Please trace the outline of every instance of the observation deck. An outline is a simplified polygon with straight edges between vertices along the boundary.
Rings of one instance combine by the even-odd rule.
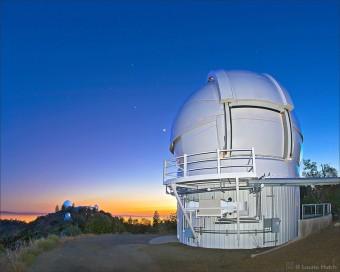
[[[165,185],[189,183],[198,183],[206,181],[210,181],[237,178],[256,178],[256,165],[254,148],[249,148],[247,149],[218,149],[214,151],[203,152],[190,154],[186,154],[173,158],[164,161],[163,172],[163,184]]]

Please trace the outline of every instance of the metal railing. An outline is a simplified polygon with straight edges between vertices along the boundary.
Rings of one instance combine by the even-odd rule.
[[[254,148],[250,148],[246,149],[225,149],[191,154],[186,154],[164,161],[163,172],[163,180],[164,182],[171,179],[186,178],[201,175],[213,174],[222,175],[226,173],[248,173],[256,175],[256,169]]]
[[[319,217],[327,215],[331,213],[331,203],[321,203],[319,204],[302,204],[301,211],[301,219],[305,219]]]

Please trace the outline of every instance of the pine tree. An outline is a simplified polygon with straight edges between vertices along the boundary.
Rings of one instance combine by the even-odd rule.
[[[160,223],[160,216],[158,212],[159,211],[155,211],[153,217],[153,227],[157,227]]]

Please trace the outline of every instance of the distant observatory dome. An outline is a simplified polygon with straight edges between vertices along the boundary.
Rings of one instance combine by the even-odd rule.
[[[68,208],[73,206],[73,202],[69,200],[65,200],[63,204],[64,209],[65,208]]]
[[[70,221],[71,219],[71,215],[68,211],[67,213],[65,213],[64,217],[64,221]]]

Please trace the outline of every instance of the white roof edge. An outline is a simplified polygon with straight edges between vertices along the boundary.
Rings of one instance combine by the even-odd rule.
[[[227,72],[224,70],[214,70],[208,73],[208,81],[216,81],[221,103],[230,102],[235,102],[237,101],[236,96],[234,93],[233,87],[230,79]],[[295,108],[289,96],[286,92],[280,85],[271,75],[265,73],[261,74],[268,79],[275,87],[278,91],[280,95],[283,104],[285,108],[291,111]]]

